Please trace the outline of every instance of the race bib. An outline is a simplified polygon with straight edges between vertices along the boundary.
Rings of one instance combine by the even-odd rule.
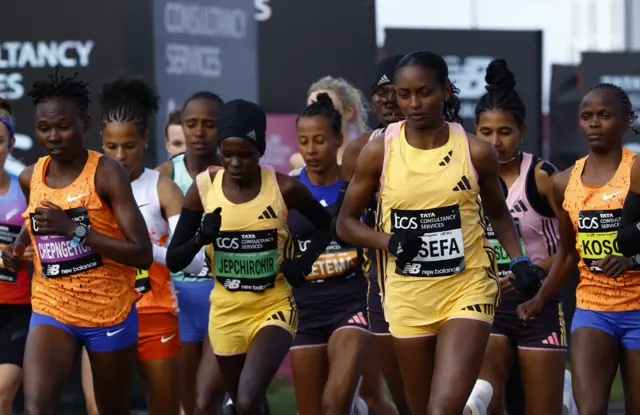
[[[5,224],[0,224],[0,253],[7,246],[14,242],[21,230],[21,226]],[[0,260],[0,281],[3,282],[15,283],[17,280],[17,274],[6,269],[1,259]]]
[[[328,278],[343,277],[346,279],[350,278],[356,274],[356,270],[360,266],[360,262],[357,250],[353,247],[345,246],[334,240],[332,240],[325,250],[316,261],[313,265],[312,272],[306,276],[306,280],[318,282]],[[310,241],[298,239],[295,246],[296,256],[300,256],[304,254]]]
[[[420,277],[444,277],[460,274],[465,268],[464,247],[459,207],[455,205],[440,208],[421,210],[391,210],[391,231],[409,230],[422,232],[422,246],[417,256],[410,261],[406,262],[396,261],[396,273],[403,276]]]
[[[210,269],[206,261],[203,267],[203,268],[198,274],[184,273],[184,277],[188,278],[203,279],[212,279],[213,277],[211,273]]]
[[[214,242],[215,274],[217,280],[229,291],[243,291],[260,292],[273,287],[279,269],[278,256],[278,236],[276,228],[271,230],[232,232],[220,232]]]
[[[603,259],[608,255],[622,256],[618,249],[616,239],[622,215],[622,209],[614,210],[580,211],[578,219],[578,242],[582,260],[591,272],[601,274],[602,269],[595,264]]]
[[[492,227],[491,223],[487,217],[486,222],[486,231],[485,233],[486,237],[492,245],[495,252],[495,254],[499,277],[503,277],[511,273],[510,266],[511,259],[504,248],[497,239]],[[525,256],[527,255],[524,242],[521,235],[519,222],[518,218],[514,218],[520,241],[522,251]]]
[[[71,246],[72,238],[65,236],[43,234],[39,230],[33,212],[30,216],[30,225],[35,240],[39,258],[42,266],[42,276],[46,278],[53,278],[64,277],[88,271],[103,266],[103,261],[101,255],[85,244],[80,244],[75,247]],[[88,213],[85,207],[80,207],[66,210],[66,213],[76,222],[91,226],[88,217]]]
[[[149,275],[148,271],[143,269],[134,268],[136,276],[135,288],[138,293],[143,294],[147,292],[151,291],[151,287]]]

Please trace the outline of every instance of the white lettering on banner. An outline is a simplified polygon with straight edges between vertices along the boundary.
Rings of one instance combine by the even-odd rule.
[[[258,10],[255,14],[255,19],[260,22],[266,21],[270,19],[272,15],[272,7],[268,4],[271,0],[254,0],[255,8]]]
[[[168,63],[166,70],[167,74],[180,76],[185,75],[190,75],[199,76],[207,78],[217,78],[221,76],[223,70],[221,58],[220,59],[221,52],[220,48],[213,46],[208,46],[188,45],[172,43],[168,43],[165,50]]]
[[[485,82],[486,68],[493,59],[493,57],[485,56],[470,56],[463,58],[453,55],[443,56],[449,68],[449,78],[461,92],[457,95],[461,101],[460,116],[464,119],[473,118],[475,114],[476,101],[480,99],[485,92]]]
[[[169,2],[165,5],[164,12],[164,21],[167,32],[173,34],[184,34],[236,39],[244,39],[247,35],[247,15],[242,9],[224,9],[219,7],[173,2]]]

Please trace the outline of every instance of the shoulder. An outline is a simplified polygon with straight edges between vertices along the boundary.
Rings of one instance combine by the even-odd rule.
[[[468,143],[470,156],[475,168],[479,171],[487,169],[497,168],[498,158],[495,148],[490,142],[479,138],[474,135],[467,133],[467,141]]]
[[[297,153],[292,154],[290,158],[290,166],[294,169],[301,168],[305,166],[304,160],[299,152],[295,152]]]
[[[173,160],[171,159],[156,167],[155,170],[159,172],[162,176],[170,177],[173,166]]]
[[[552,183],[552,177],[558,173],[558,169],[554,165],[549,162],[544,160],[538,159],[535,164],[533,171],[534,176],[537,183],[546,182]]]
[[[35,163],[23,169],[20,173],[17,179],[21,189],[23,190],[23,193],[29,190],[30,188],[32,178],[35,167]]]
[[[568,187],[572,172],[575,166],[575,165],[569,168],[558,173],[553,176],[553,188],[556,195],[564,194],[564,192]]]
[[[97,169],[96,173],[115,173],[119,174],[125,171],[124,166],[119,162],[111,157],[106,155],[102,155],[98,162]]]
[[[157,183],[158,191],[161,195],[166,192],[167,193],[171,192],[172,196],[176,194],[176,190],[181,196],[183,194],[177,184],[167,176],[159,174]]]

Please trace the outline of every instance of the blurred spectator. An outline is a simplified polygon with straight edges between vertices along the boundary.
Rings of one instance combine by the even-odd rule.
[[[174,110],[169,115],[165,128],[165,147],[171,158],[172,157],[186,151],[185,142],[185,136],[181,125],[182,117],[182,110]]]

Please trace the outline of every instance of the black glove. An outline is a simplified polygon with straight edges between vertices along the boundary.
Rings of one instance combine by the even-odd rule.
[[[306,276],[311,273],[312,269],[303,265],[302,261],[294,259],[285,259],[280,265],[280,271],[292,287],[297,288],[301,286],[307,282]]]
[[[515,277],[513,283],[515,289],[522,294],[529,296],[533,296],[536,295],[541,285],[541,281],[545,278],[546,273],[543,269],[536,265],[532,265],[529,261],[525,260],[515,261],[511,267],[511,271]]]
[[[421,232],[415,231],[401,230],[393,233],[388,244],[388,250],[399,262],[408,262],[414,259],[418,254],[422,246]]]
[[[204,245],[208,245],[212,243],[217,236],[220,230],[221,224],[221,212],[222,208],[218,207],[213,212],[205,214],[198,232],[198,242]]]

